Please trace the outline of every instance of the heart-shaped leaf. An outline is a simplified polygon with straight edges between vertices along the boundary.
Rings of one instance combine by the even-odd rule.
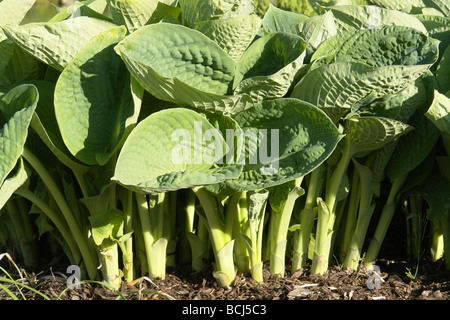
[[[223,101],[227,99],[232,103],[226,102],[233,105],[232,99],[224,96],[230,91],[235,72],[235,62],[222,49],[218,44],[200,32],[183,26],[166,23],[159,23],[142,27],[131,35],[127,37],[116,46],[117,53],[121,56],[130,72],[143,87],[158,99],[181,104],[186,104],[195,107],[204,103],[210,103],[209,107],[216,108],[222,111],[226,108]]]
[[[104,20],[82,16],[57,22],[47,22],[31,23],[21,26],[1,26],[7,37],[13,41],[25,51],[32,55],[39,60],[62,72],[65,67],[83,47],[86,43],[98,34],[116,26],[112,23]]]
[[[138,124],[129,136],[122,149],[117,162],[115,174],[112,179],[129,188],[143,192],[162,192],[218,183],[225,180],[238,177],[242,170],[242,166],[234,164],[221,164],[228,148],[222,133],[217,129],[203,116],[192,110],[177,108],[172,108],[154,113]]]
[[[59,77],[55,90],[55,113],[62,136],[67,147],[76,158],[89,165],[99,164],[104,165],[118,148],[136,122],[139,113],[140,105],[135,104],[132,98],[130,76],[123,62],[114,50],[114,46],[125,37],[126,31],[125,27],[121,26],[103,32],[90,41],[64,70]]]
[[[228,194],[240,191],[261,189],[282,184],[306,175],[326,160],[334,150],[342,136],[331,120],[323,111],[308,103],[296,99],[285,98],[281,99],[267,100],[246,111],[239,113],[234,118],[242,128],[241,136],[245,141],[245,150],[244,157],[236,162],[244,164],[243,173],[236,179],[227,180],[219,184],[207,187],[210,191],[220,194]]]

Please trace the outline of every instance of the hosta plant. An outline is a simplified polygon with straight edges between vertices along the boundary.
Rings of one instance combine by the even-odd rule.
[[[272,275],[285,276],[287,264],[293,272],[309,266],[314,274],[324,274],[335,260],[350,269],[374,267],[394,215],[406,213],[407,251],[412,258],[419,258],[426,248],[434,260],[443,259],[449,268],[449,176],[448,172],[449,50],[448,7],[441,0],[418,6],[416,1],[290,1],[184,0],[98,0],[80,1],[55,13],[49,21],[21,23],[34,1],[1,0],[0,13],[0,248],[14,245],[28,268],[39,268],[38,246],[45,246],[53,255],[63,255],[70,264],[80,266],[83,278],[105,281],[115,289],[142,276],[164,278],[168,268],[188,267],[203,273],[211,262],[219,286],[232,286],[239,271],[261,283],[265,265]],[[431,243],[424,243],[424,232],[429,232]]]

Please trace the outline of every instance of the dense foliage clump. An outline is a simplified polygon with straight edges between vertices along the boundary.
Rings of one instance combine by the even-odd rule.
[[[48,21],[23,23],[24,16],[36,1],[0,0],[0,247],[4,250],[13,247],[28,268],[39,267],[39,249],[65,255],[70,264],[80,267],[83,278],[104,281],[114,288],[147,274],[151,279],[164,278],[168,267],[188,266],[199,272],[212,262],[215,278],[221,287],[232,286],[238,271],[263,282],[263,265],[268,265],[272,275],[284,276],[287,264],[295,272],[311,262],[311,273],[323,275],[334,261],[355,270],[361,266],[373,269],[388,230],[394,214],[405,216],[407,253],[416,260],[426,253],[435,261],[442,259],[450,269],[450,214],[449,135],[450,83],[449,76],[450,8],[445,1],[308,1],[196,0],[100,0],[78,1],[66,8],[59,8]]]

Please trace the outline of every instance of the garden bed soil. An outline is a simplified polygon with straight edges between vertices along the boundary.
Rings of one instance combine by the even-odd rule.
[[[257,283],[249,277],[242,274],[237,275],[234,286],[230,288],[222,288],[218,286],[210,270],[200,273],[191,272],[187,270],[168,271],[166,278],[152,281],[145,277],[138,279],[130,285],[123,283],[120,291],[123,296],[97,283],[83,283],[79,289],[67,290],[65,270],[50,269],[44,272],[23,275],[22,282],[53,299],[68,300],[112,300],[116,299],[137,300],[294,300],[450,300],[450,272],[446,270],[442,262],[433,263],[426,261],[420,262],[416,277],[412,276],[416,270],[416,265],[405,261],[379,260],[377,265],[380,269],[379,273],[374,273],[361,269],[357,271],[344,270],[338,266],[331,266],[324,276],[310,275],[308,267],[292,274],[286,273],[285,277],[272,276],[266,269],[263,283]],[[42,300],[41,296],[30,291],[23,290],[27,300]],[[0,290],[0,299],[5,300],[11,298]],[[10,290],[14,291],[14,286],[9,286]]]

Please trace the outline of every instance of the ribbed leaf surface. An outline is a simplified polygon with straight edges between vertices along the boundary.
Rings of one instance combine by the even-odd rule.
[[[60,71],[68,64],[83,47],[87,42],[99,33],[116,26],[112,23],[104,20],[87,17],[79,17],[58,22],[32,23],[17,27],[9,26],[2,26],[4,33],[25,51],[32,55],[41,61]]]
[[[393,119],[380,117],[357,117],[355,118],[351,118],[346,121],[346,127],[345,131],[347,138],[351,143],[352,153],[371,151],[378,149],[390,142],[392,142],[413,129],[412,127],[399,121]]]
[[[192,106],[208,102],[220,104],[219,108],[225,108],[220,101],[224,99],[223,95],[227,94],[231,86],[235,71],[235,62],[216,43],[200,32],[183,26],[164,23],[159,23],[142,27],[117,45],[116,50],[125,62],[126,66],[132,74],[145,89],[161,100],[188,104]],[[213,108],[217,107],[209,105]]]
[[[242,17],[225,19],[217,19],[200,22],[195,24],[195,29],[201,32],[210,38],[220,46],[233,60],[238,61],[244,52],[255,37],[261,26],[262,21],[256,14],[250,14]]]
[[[261,101],[265,99],[281,98],[286,94],[291,86],[295,76],[302,65],[306,53],[305,50],[306,46],[301,37],[292,34],[284,33],[272,33],[264,36],[255,41],[246,51],[238,63],[237,68],[237,74],[234,81],[235,89],[235,94],[248,94],[257,101]]]
[[[389,66],[376,68],[372,68],[359,63],[343,62],[332,63],[313,70],[306,75],[294,88],[291,96],[311,103],[323,109],[332,117],[334,121],[338,121],[341,116],[366,97],[376,98],[380,98],[388,94],[394,94],[400,92],[417,79],[421,75],[429,69],[430,65],[396,66]]]
[[[154,113],[139,123],[129,136],[123,147],[118,159],[114,179],[125,186],[145,192],[159,192],[212,184],[221,182],[225,180],[239,176],[243,166],[235,165],[218,165],[212,162],[217,155],[213,155],[207,148],[210,143],[203,134],[207,131],[220,133],[205,117],[190,109],[173,108]],[[220,135],[215,140],[223,149],[225,154],[226,147],[224,138]],[[212,158],[204,157],[211,154]]]
[[[270,4],[269,8],[265,14],[263,20],[263,28],[266,33],[281,32],[285,32],[295,34],[299,34],[299,30],[298,28],[299,24],[308,19],[309,17],[304,14],[296,12],[283,10],[278,8],[271,4]]]
[[[438,58],[438,49],[439,41],[428,37],[424,33],[412,28],[400,26],[382,26],[384,27],[373,29],[368,29],[346,32],[340,34],[323,42],[314,54],[311,60],[322,59],[326,61],[348,61],[359,62],[374,67],[381,66],[396,65],[433,64]]]
[[[114,46],[125,37],[126,30],[124,26],[114,28],[100,34],[89,42],[65,69],[59,78],[55,90],[55,113],[62,136],[67,147],[73,155],[83,162],[90,165],[97,164],[105,164],[116,149],[125,135],[129,125],[133,125],[137,119],[138,112],[135,108],[131,93],[130,77],[123,62],[114,50]]]
[[[0,3],[0,25],[19,25],[22,21],[27,13],[31,8],[35,4],[36,0],[19,0],[21,1],[13,0],[2,0]]]
[[[430,107],[425,114],[428,119],[433,122],[436,127],[442,132],[450,133],[450,98],[442,94],[435,90],[434,93],[434,98],[432,103]]]
[[[30,85],[22,85],[14,88],[4,95],[0,101],[0,123],[2,126],[0,129],[0,187],[8,175],[14,168],[23,151],[24,144],[28,135],[28,128],[38,100],[38,92],[34,86]]]
[[[156,9],[160,1],[156,0],[108,0],[109,9],[114,22],[119,25],[125,25],[130,32],[133,32],[139,28],[147,24],[147,23]]]
[[[209,188],[212,192],[226,194],[238,191],[261,189],[282,184],[306,175],[328,158],[342,137],[336,127],[324,112],[310,104],[296,99],[284,98],[264,101],[260,104],[235,116],[236,120],[242,128],[245,139],[245,164],[243,172],[238,179],[229,180]],[[256,129],[257,135],[251,135]]]
[[[0,86],[7,86],[26,80],[37,79],[41,73],[40,62],[38,61],[32,56],[25,52],[12,41],[8,39],[0,41]]]
[[[336,22],[340,31],[346,31],[380,27],[384,25],[395,25],[415,28],[424,33],[427,32],[422,23],[415,17],[409,14],[399,11],[382,8],[376,6],[364,5],[344,5],[340,6],[336,6],[329,8],[335,17]]]

